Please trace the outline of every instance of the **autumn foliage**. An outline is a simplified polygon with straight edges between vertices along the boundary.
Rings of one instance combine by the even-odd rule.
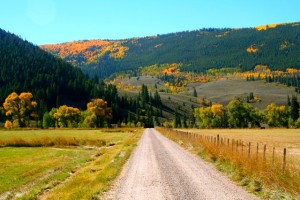
[[[13,126],[12,122],[11,122],[7,120],[4,125],[5,128],[7,129],[11,129]]]
[[[54,114],[54,118],[58,120],[58,126],[61,127],[76,127],[80,120],[80,111],[78,108],[70,107],[63,105],[64,106],[60,106]]]
[[[109,57],[117,59],[119,58],[123,58],[125,54],[128,49],[129,48],[124,46],[118,41],[95,40],[84,40],[82,41],[77,41],[59,44],[51,45],[46,45],[40,46],[44,49],[53,53],[62,58],[65,58],[67,62],[74,64],[84,64],[96,62],[98,61],[98,59],[108,53]]]
[[[255,53],[259,50],[256,46],[252,45],[245,50],[249,53]]]
[[[17,93],[13,92],[6,98],[4,104],[3,102],[3,107],[6,112],[6,116],[10,118],[12,121],[12,125],[15,127],[24,127],[28,125],[29,125],[30,116],[31,117],[37,117],[36,113],[33,111],[37,104],[35,101],[31,101],[31,100],[33,96],[30,92],[24,92],[19,95]],[[10,124],[8,122],[6,123],[9,128]]]
[[[281,24],[269,24],[267,25],[261,25],[256,27],[257,32],[258,31],[261,31],[266,30],[270,28],[275,28],[279,25]]]
[[[87,104],[87,111],[88,115],[86,117],[84,121],[85,126],[90,127],[103,127],[107,121],[108,120],[112,118],[112,112],[111,108],[107,106],[107,102],[102,99],[98,99],[100,98],[93,100]]]
[[[225,110],[222,104],[213,104],[212,106],[206,107],[195,108],[194,113],[194,115],[196,119],[199,123],[200,128],[212,128],[221,127],[224,116]]]

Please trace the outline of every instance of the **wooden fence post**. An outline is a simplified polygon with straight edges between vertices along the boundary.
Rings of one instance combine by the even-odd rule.
[[[243,153],[243,141],[241,141],[241,145],[242,149],[241,148],[242,151],[242,155]]]
[[[257,146],[256,151],[257,149],[256,154],[256,160],[258,160],[258,155],[259,147],[259,143],[257,143]]]
[[[272,169],[274,169],[275,165],[275,147],[273,147],[272,156]]]
[[[264,144],[263,157],[264,162],[266,159],[266,144]]]
[[[219,133],[217,136],[217,145],[219,145],[219,141],[220,137],[219,139]]]
[[[248,158],[250,158],[251,150],[251,142],[249,142],[248,147]]]
[[[282,172],[284,172],[286,164],[286,148],[284,148],[283,155],[282,165],[281,168]]]

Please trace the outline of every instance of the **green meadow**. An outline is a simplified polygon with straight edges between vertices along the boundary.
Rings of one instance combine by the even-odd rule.
[[[0,131],[0,199],[58,199],[86,199],[100,197],[104,191],[108,188],[110,183],[119,173],[123,165],[136,145],[136,144],[142,133],[142,129],[91,130],[18,130],[8,131],[4,130]]]

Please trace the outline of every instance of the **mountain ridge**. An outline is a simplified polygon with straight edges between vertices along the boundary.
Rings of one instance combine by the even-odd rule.
[[[251,28],[233,29],[228,28],[220,29],[211,28],[152,36],[119,40],[88,40],[66,43],[55,45],[44,45],[40,47],[56,56],[60,57],[76,66],[80,68],[87,74],[91,76],[96,75],[101,79],[108,77],[116,72],[131,70],[138,71],[138,67],[150,66],[154,64],[181,63],[181,71],[187,71],[202,72],[210,68],[238,67],[243,71],[252,70],[256,65],[260,64],[268,66],[273,70],[284,70],[289,67],[300,69],[300,59],[298,55],[300,54],[300,22],[296,23],[284,23],[267,25],[263,25]],[[59,55],[73,45],[73,48],[78,47],[78,42],[86,46],[85,50],[79,51],[75,53],[68,53],[63,56]],[[106,43],[106,45],[98,46],[92,43]]]

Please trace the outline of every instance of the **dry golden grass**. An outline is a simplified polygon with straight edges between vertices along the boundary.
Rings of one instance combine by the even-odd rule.
[[[55,146],[59,147],[72,146],[78,146],[87,145],[98,146],[98,147],[106,145],[106,143],[104,140],[96,139],[93,140],[89,139],[77,139],[74,137],[52,137],[52,138],[44,136],[44,137],[29,138],[25,139],[21,138],[16,138],[0,139],[0,147],[48,147]]]
[[[259,151],[262,151],[263,145],[267,145],[267,151],[270,153],[273,147],[275,147],[275,152],[278,154],[282,154],[284,148],[287,148],[287,156],[292,158],[293,160],[296,159],[300,161],[300,129],[185,129],[184,132],[190,132],[205,136],[211,136],[215,137],[219,134],[221,138],[227,138],[231,140],[240,140],[244,142],[244,144],[248,144],[249,142],[256,148],[257,142],[259,145]]]
[[[272,130],[229,130],[192,130],[176,131],[172,130],[158,129],[168,137],[178,142],[183,145],[193,146],[193,152],[200,153],[201,156],[209,160],[215,164],[219,170],[223,171],[230,175],[232,179],[248,189],[262,198],[273,199],[274,191],[279,190],[284,193],[291,194],[296,198],[300,198],[300,176],[299,171],[300,163],[298,159],[295,159],[296,154],[291,154],[287,155],[287,161],[283,169],[283,147],[291,147],[295,150],[299,149],[300,143],[298,142],[299,138],[299,130],[276,129]],[[263,148],[264,143],[269,150],[264,157]],[[281,149],[282,151],[275,151],[274,160],[272,154],[273,146],[277,149]],[[249,152],[249,142],[251,142],[250,155]],[[260,146],[257,152],[257,142]],[[217,135],[219,135],[219,144],[218,142]],[[270,188],[267,190],[263,187]]]

